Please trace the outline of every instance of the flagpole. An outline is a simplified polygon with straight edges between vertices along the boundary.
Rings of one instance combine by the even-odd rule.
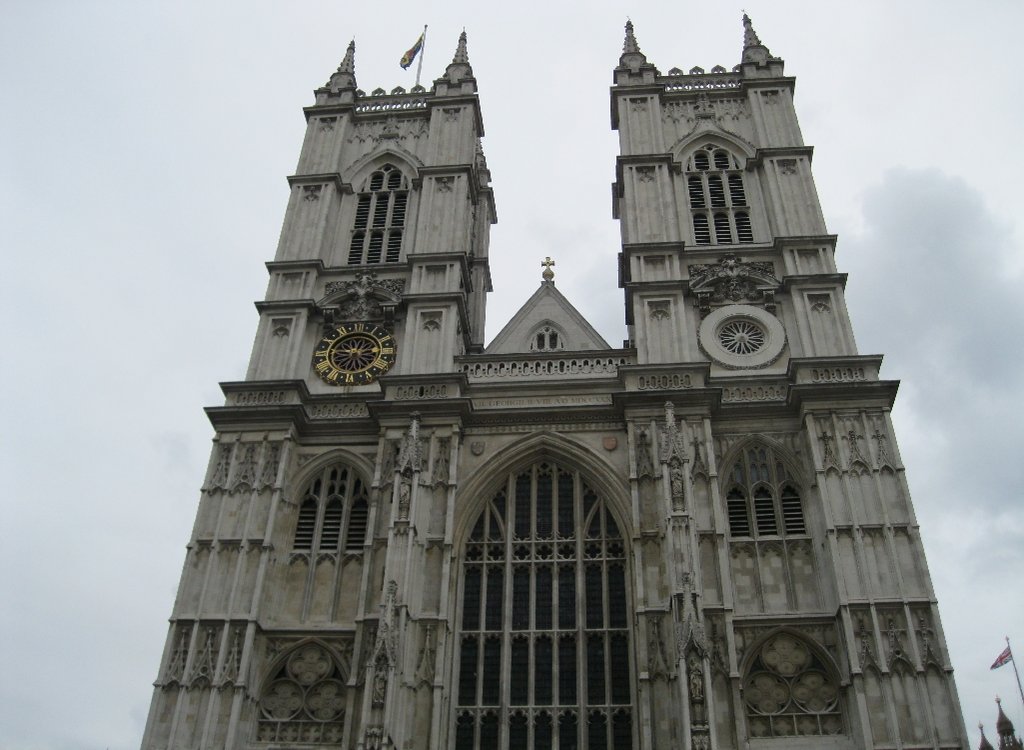
[[[417,69],[415,85],[418,87],[420,84],[420,80],[423,58],[425,53],[427,26],[425,23],[423,32],[422,41]]]
[[[1020,676],[1016,665],[1016,661],[1012,653],[1012,649],[1008,637],[1005,638],[1007,644],[1007,648],[1010,652],[1010,661],[1012,662],[1018,686],[1018,688],[1022,703],[1022,707],[1024,707],[1024,688],[1022,688]]]

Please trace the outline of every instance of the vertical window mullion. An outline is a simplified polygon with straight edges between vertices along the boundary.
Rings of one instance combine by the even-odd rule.
[[[587,679],[587,666],[586,613],[585,609],[586,591],[584,553],[586,532],[585,505],[583,495],[582,479],[578,472],[574,472],[574,504],[576,508],[575,516],[576,558],[576,643],[575,647],[576,667],[576,701],[577,737],[585,732],[586,716],[583,707],[586,701]]]

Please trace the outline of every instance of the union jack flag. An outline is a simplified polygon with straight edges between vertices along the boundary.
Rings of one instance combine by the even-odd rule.
[[[1014,659],[1009,645],[1000,653],[989,669],[993,670],[1003,666]]]

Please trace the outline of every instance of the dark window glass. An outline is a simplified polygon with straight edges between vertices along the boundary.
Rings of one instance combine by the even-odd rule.
[[[795,489],[790,486],[786,486],[782,492],[781,500],[784,528],[787,534],[804,534],[806,531],[800,498]]]
[[[474,705],[476,701],[476,694],[478,658],[478,642],[476,636],[465,636],[461,644],[460,663],[459,696],[459,705]]]
[[[746,499],[743,493],[737,489],[732,489],[727,496],[727,507],[730,532],[733,537],[743,537],[750,536],[750,524]]]
[[[738,241],[745,243],[753,242],[753,236],[749,216],[746,212],[739,212],[735,214],[735,219],[737,230]]]
[[[717,244],[729,244],[732,240],[730,224],[728,215],[719,213],[714,215],[715,238]]]
[[[710,244],[711,238],[707,216],[703,214],[695,214],[693,217],[693,227],[695,242],[698,244]]]
[[[514,638],[511,645],[510,701],[512,705],[524,705],[528,704],[529,666],[529,643],[525,636]]]
[[[479,628],[479,614],[481,587],[481,571],[479,566],[473,565],[466,568],[464,585],[463,624],[463,630],[475,630]]]

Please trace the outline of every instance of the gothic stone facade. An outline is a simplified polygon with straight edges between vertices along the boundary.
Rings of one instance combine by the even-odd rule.
[[[898,384],[878,379],[880,357],[857,354],[834,256],[835,238],[826,232],[792,101],[794,83],[745,20],[742,60],[736,68],[659,72],[640,51],[630,25],[611,93],[613,126],[620,135],[613,208],[621,224],[620,274],[629,336],[622,349],[609,346],[555,287],[551,274],[489,346],[484,346],[485,297],[490,288],[488,233],[496,218],[476,87],[463,34],[452,63],[430,89],[363,92],[356,87],[353,47],[306,112],[308,125],[245,382],[223,383],[226,405],[207,410],[217,433],[143,740],[144,748],[548,749],[959,748],[967,746],[948,654],[889,413]]]

